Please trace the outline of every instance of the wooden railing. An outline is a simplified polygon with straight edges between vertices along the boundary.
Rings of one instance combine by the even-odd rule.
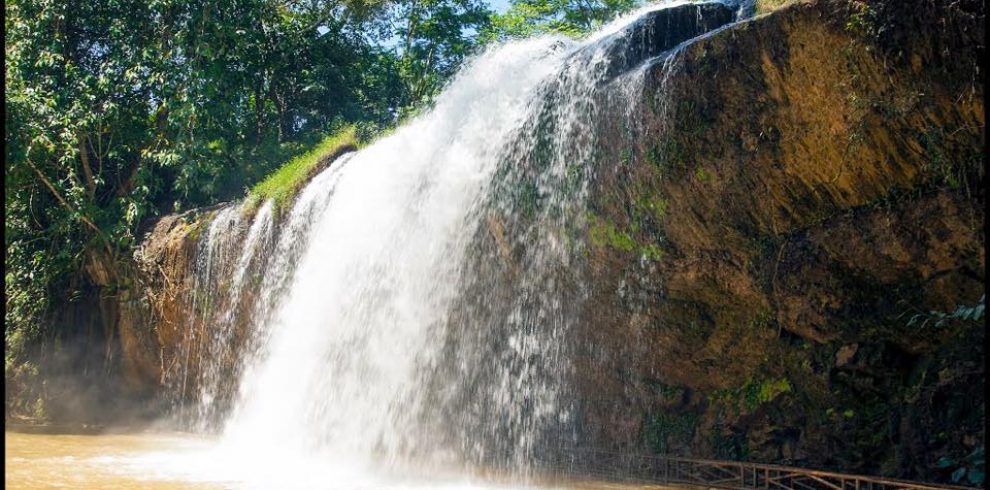
[[[849,474],[767,464],[697,459],[657,455],[616,454],[604,452],[585,451],[578,455],[560,459],[554,462],[543,461],[545,468],[575,476],[579,475],[607,480],[641,483],[684,485],[732,490],[937,490],[953,489],[960,490],[973,490],[967,487],[915,482],[881,477]]]

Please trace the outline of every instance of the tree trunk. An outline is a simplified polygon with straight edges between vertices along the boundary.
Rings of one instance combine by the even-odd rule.
[[[273,82],[271,90],[271,97],[276,106],[277,112],[277,139],[278,143],[284,143],[287,132],[286,130],[287,122],[286,106],[284,96],[275,88],[275,84]]]
[[[87,136],[83,133],[79,135],[78,142],[81,162],[88,196],[91,201],[95,200],[96,185],[89,161],[89,152],[87,146]]]
[[[260,77],[256,84],[254,94],[255,131],[255,141],[257,146],[261,145],[263,138],[264,131],[263,122],[264,100],[263,95],[263,81]]]
[[[102,229],[101,229],[83,213],[76,209],[62,196],[51,182],[29,158],[25,161],[31,168],[60,204],[70,212],[79,216],[79,219],[96,233],[103,243],[109,256],[115,257],[114,250]]]

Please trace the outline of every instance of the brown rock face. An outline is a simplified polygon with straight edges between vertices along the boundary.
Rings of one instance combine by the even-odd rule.
[[[959,458],[984,441],[983,321],[956,320],[920,328],[913,316],[978,304],[985,290],[983,162],[984,118],[982,75],[972,63],[983,50],[983,7],[968,3],[819,1],[799,3],[708,36],[681,50],[670,72],[661,63],[648,70],[638,137],[625,145],[623,121],[605,121],[603,130],[616,142],[598,167],[592,190],[592,220],[614,231],[602,240],[590,240],[591,294],[576,341],[584,347],[576,372],[583,399],[583,441],[606,450],[633,448],[701,457],[750,459],[947,482],[948,474],[934,469],[939,456]],[[923,26],[937,22],[938,36]]]
[[[201,321],[193,315],[192,298],[195,277],[192,269],[195,265],[197,249],[212,216],[208,209],[178,215],[170,215],[157,220],[145,238],[135,256],[141,270],[148,306],[146,321],[154,325],[155,338],[154,343],[158,351],[156,356],[159,366],[154,378],[147,380],[160,387],[165,386],[168,371],[178,369],[180,365],[189,365],[195,370],[197,363],[187,363],[180,358],[183,346],[197,344],[188,338],[190,332],[198,333],[202,328]],[[190,359],[196,359],[190,354]]]
[[[694,4],[686,4],[653,11],[646,14],[623,31],[614,35],[625,37],[623,41],[611,45],[605,58],[608,65],[606,79],[610,79],[638,65],[647,60],[675,47],[679,44],[732,22],[735,18],[735,11],[727,6],[716,2]],[[588,51],[579,51],[574,57],[582,57]]]
[[[51,335],[30,346],[25,358],[31,361],[33,376],[15,380],[8,388],[6,400],[6,421],[16,423],[55,423],[76,429],[85,424],[125,426],[142,423],[161,414],[161,406],[157,403],[158,346],[148,314],[140,273],[132,260],[119,257],[110,257],[102,249],[86,254],[83,273],[76,277],[78,296],[53,312],[45,327]]]
[[[213,215],[212,209],[201,209],[178,215],[165,216],[155,222],[133,257],[109,257],[100,250],[87,255],[84,269],[88,282],[81,287],[81,297],[58,311],[51,320],[50,330],[58,334],[51,340],[35,347],[32,355],[40,369],[39,386],[30,389],[43,403],[43,419],[8,396],[8,406],[16,419],[26,412],[32,423],[45,421],[72,426],[86,424],[122,426],[143,423],[163,416],[175,401],[169,374],[183,368],[186,379],[195,379],[200,360],[188,347],[200,345],[204,332],[203,312],[193,308],[195,274],[193,270],[202,232],[208,227]],[[197,388],[190,382],[189,391]]]

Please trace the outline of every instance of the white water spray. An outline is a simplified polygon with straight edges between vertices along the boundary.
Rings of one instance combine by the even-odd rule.
[[[582,257],[588,185],[605,139],[599,124],[606,117],[634,118],[641,97],[644,60],[664,59],[683,39],[658,41],[631,27],[652,13],[689,2],[677,1],[649,7],[616,21],[580,43],[556,36],[510,43],[491,49],[469,62],[442,93],[433,109],[367,148],[340,158],[305,187],[286,216],[276,221],[270,202],[263,205],[249,226],[241,221],[245,211],[232,206],[221,210],[210,226],[198,266],[206,272],[198,288],[220,287],[227,293],[204,293],[210,304],[224,305],[205,322],[214,325],[205,348],[189,348],[188,353],[228,357],[237,350],[237,362],[215,360],[200,370],[199,414],[212,420],[229,413],[223,426],[225,452],[241,464],[295,460],[344,462],[359,471],[408,470],[410,462],[430,473],[448,465],[486,465],[524,474],[542,451],[565,450],[573,443],[573,408],[569,393],[571,330],[583,297]],[[240,383],[223,386],[224,378],[234,375]],[[216,262],[229,269],[219,281]]]

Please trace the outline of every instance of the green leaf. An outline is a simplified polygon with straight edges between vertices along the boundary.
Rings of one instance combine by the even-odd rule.
[[[964,467],[960,467],[952,473],[951,478],[953,483],[958,483],[966,473],[967,469]]]
[[[984,470],[980,469],[970,469],[968,473],[967,479],[971,484],[976,485],[982,485],[985,480],[985,475]]]
[[[973,464],[983,463],[985,458],[985,449],[982,445],[972,451],[966,458],[966,461]]]

